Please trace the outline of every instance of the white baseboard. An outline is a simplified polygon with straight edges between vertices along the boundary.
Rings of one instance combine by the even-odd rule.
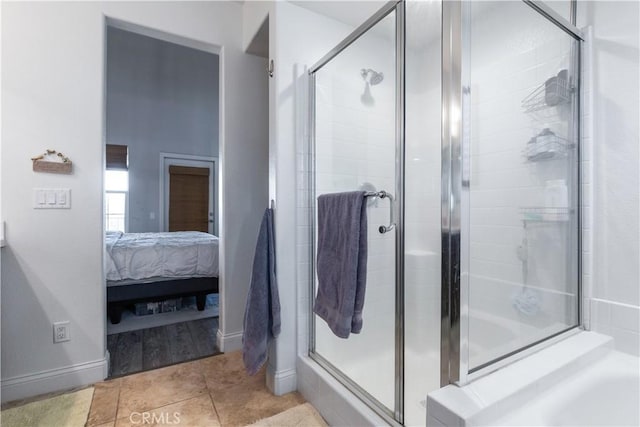
[[[221,330],[218,329],[216,338],[217,340],[217,345],[221,352],[230,352],[242,349],[242,341],[243,333],[242,331],[234,333],[228,334],[223,334]]]
[[[277,371],[273,370],[275,369],[268,363],[266,375],[266,381],[268,389],[275,395],[280,396],[297,390],[297,380],[296,369],[294,368]]]
[[[61,368],[58,368],[1,380],[1,402],[7,402],[37,396],[43,394],[71,389],[80,387],[95,383],[104,380],[108,375],[108,353],[103,359],[82,363]]]

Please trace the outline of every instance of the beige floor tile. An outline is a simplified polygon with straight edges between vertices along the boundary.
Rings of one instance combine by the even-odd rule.
[[[115,420],[109,422],[102,424],[100,424],[93,427],[115,427]]]
[[[269,417],[305,402],[304,398],[296,392],[287,394],[283,396],[274,396],[265,388],[261,390],[247,390],[240,387],[218,395],[218,397],[212,395],[217,412],[221,423],[223,427],[240,426],[245,426],[253,423],[263,418]]]
[[[90,411],[87,423],[87,427],[97,426],[109,422],[113,423],[116,418],[120,388],[120,379],[116,379],[95,384],[94,389],[94,393]]]
[[[203,395],[183,401],[147,411],[141,414],[135,413],[126,418],[119,418],[116,422],[115,427],[130,427],[143,425],[151,427],[156,426],[164,426],[169,425],[183,427],[218,427],[221,425],[216,414],[213,404],[208,394],[201,394]]]
[[[264,377],[264,367],[259,373],[252,377],[246,374],[242,358],[242,352],[234,352],[220,355],[199,360],[198,362],[205,377],[207,385],[210,391],[220,391],[234,385],[260,382]]]
[[[273,415],[297,405],[306,401],[297,393],[291,393],[284,396],[275,396],[267,389],[265,377],[266,368],[264,366],[255,376],[249,376],[246,372],[243,364],[241,352],[232,352],[200,360],[201,369],[204,375],[221,423],[224,427],[231,426],[243,426]]]
[[[121,378],[120,396],[119,400],[117,418],[126,418],[133,412],[141,412],[160,407],[195,397],[207,391],[204,377],[201,372],[201,366],[194,361],[145,372]]]

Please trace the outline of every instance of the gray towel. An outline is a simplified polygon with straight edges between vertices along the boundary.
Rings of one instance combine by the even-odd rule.
[[[280,332],[280,305],[275,270],[275,240],[273,218],[273,213],[272,209],[266,209],[261,223],[256,246],[250,287],[245,309],[243,340],[243,359],[246,370],[249,375],[253,375],[257,373],[265,362],[267,358],[268,343],[269,339],[277,337]]]
[[[317,262],[318,290],[313,310],[319,316],[325,320],[336,336],[347,339],[350,333],[359,333],[362,328],[362,313],[365,295],[367,254],[367,224],[365,192],[358,191],[323,195],[318,197],[318,229]]]

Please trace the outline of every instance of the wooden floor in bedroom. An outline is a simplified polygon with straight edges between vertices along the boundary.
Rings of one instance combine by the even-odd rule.
[[[117,377],[214,355],[220,353],[216,343],[216,336],[218,328],[218,318],[214,317],[178,323],[152,328],[120,333],[107,336],[107,346],[110,356],[110,378]]]

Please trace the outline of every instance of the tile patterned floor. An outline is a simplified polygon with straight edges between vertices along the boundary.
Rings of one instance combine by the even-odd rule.
[[[269,417],[304,402],[302,396],[295,392],[282,396],[274,396],[266,389],[264,368],[252,378],[245,373],[240,352],[234,352],[131,375],[95,384],[95,390],[87,424],[88,427],[118,427],[142,425],[148,426],[161,425],[175,425],[183,427],[244,426],[263,418]],[[147,416],[148,422],[142,423],[142,416]],[[179,422],[172,416],[178,414]]]

